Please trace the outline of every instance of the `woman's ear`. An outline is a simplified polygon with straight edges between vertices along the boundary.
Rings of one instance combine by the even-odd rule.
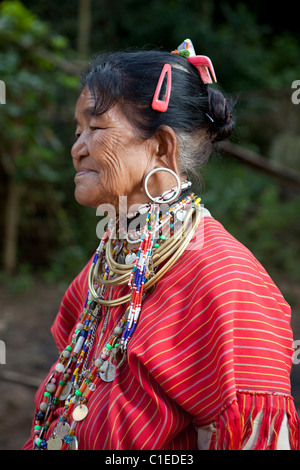
[[[175,133],[171,127],[163,125],[158,128],[155,135],[151,138],[151,148],[150,152],[151,156],[145,176],[152,170],[163,167],[173,171],[180,177],[178,158],[179,150],[178,141]],[[157,197],[163,194],[167,190],[171,189],[178,184],[173,174],[163,171],[158,171],[153,174],[148,182],[148,190],[153,197]]]
[[[179,153],[178,142],[176,135],[174,131],[170,126],[163,125],[158,128],[156,133],[154,137],[154,149],[155,167],[164,167],[168,168],[172,170],[179,175],[178,154]]]

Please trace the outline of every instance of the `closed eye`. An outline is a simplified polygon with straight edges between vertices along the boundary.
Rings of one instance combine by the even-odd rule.
[[[102,130],[105,128],[100,127],[96,127],[90,126],[90,128],[92,132],[98,130]]]

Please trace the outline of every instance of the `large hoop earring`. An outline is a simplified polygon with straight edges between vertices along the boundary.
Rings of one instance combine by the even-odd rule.
[[[178,175],[172,170],[168,168],[163,167],[159,167],[152,170],[148,173],[145,179],[144,184],[144,188],[145,192],[150,200],[155,203],[170,203],[177,199],[181,191],[181,182]],[[158,171],[164,171],[172,174],[176,180],[177,182],[177,186],[171,190],[166,191],[163,195],[155,198],[153,198],[150,194],[148,190],[148,181],[153,174],[157,172]],[[170,191],[175,193],[169,198],[165,196],[170,193]]]

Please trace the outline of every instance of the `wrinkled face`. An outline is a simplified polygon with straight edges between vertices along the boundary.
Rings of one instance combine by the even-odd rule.
[[[145,194],[143,190],[143,177],[152,169],[151,162],[151,145],[149,141],[143,141],[137,138],[131,125],[117,104],[101,116],[91,115],[95,103],[92,95],[86,87],[81,93],[77,101],[75,113],[77,139],[72,148],[71,152],[74,166],[77,172],[75,178],[75,198],[80,204],[95,208],[104,203],[113,204],[117,210],[120,196],[127,196],[127,205],[138,204],[145,202]]]

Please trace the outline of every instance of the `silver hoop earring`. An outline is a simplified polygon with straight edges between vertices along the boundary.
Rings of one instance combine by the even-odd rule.
[[[145,193],[146,193],[149,199],[155,203],[169,203],[177,199],[181,191],[181,182],[178,175],[172,170],[168,168],[160,167],[154,169],[148,173],[145,179],[144,186]],[[177,182],[177,186],[171,190],[165,191],[162,196],[161,196],[154,198],[151,196],[148,190],[148,181],[151,176],[158,171],[164,171],[172,174],[176,180]]]

